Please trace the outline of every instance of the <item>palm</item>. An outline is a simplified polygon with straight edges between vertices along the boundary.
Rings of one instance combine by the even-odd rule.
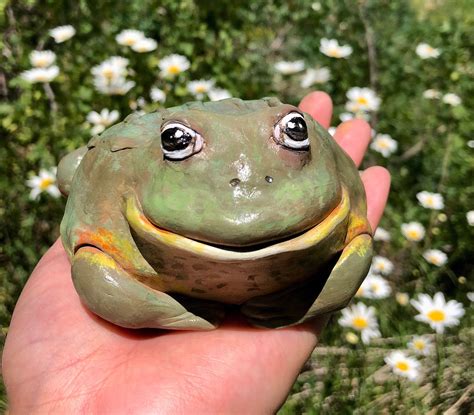
[[[322,321],[309,325],[278,330],[261,330],[249,327],[235,318],[227,320],[220,329],[207,332],[180,332],[134,331],[118,328],[89,313],[82,305],[73,287],[70,275],[70,265],[61,244],[57,242],[42,259],[25,287],[16,308],[4,352],[3,370],[12,412],[113,412],[218,412],[257,413],[274,411],[284,400],[300,368],[316,344]],[[368,213],[371,224],[375,227],[381,215],[388,191],[389,181],[388,174],[380,168],[371,168],[362,175],[368,198]],[[358,164],[361,160],[370,136],[370,128],[363,121],[351,121],[340,126],[335,138]],[[329,126],[332,105],[325,94],[315,93],[305,98],[300,105],[303,110],[311,114],[324,126]]]

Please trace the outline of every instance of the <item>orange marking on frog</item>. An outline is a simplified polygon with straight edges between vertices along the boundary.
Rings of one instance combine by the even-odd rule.
[[[362,216],[360,216],[353,214],[350,219],[350,223],[346,237],[346,244],[350,242],[357,236],[361,234],[367,234],[371,235],[372,234],[370,226],[366,218]]]
[[[131,269],[135,267],[132,260],[130,259],[133,254],[133,248],[128,241],[115,237],[113,233],[104,228],[99,228],[94,231],[83,231],[78,233],[78,238],[77,245],[93,245],[97,247],[120,263],[122,267]]]

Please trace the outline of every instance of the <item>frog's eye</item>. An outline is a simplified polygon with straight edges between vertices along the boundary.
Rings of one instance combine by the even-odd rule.
[[[165,158],[173,160],[182,160],[200,151],[203,145],[203,140],[200,134],[185,125],[178,123],[170,123],[165,126],[161,132],[161,147],[164,154]]]
[[[277,143],[291,149],[300,150],[307,150],[310,146],[308,135],[307,126],[303,116],[297,112],[291,112],[285,116],[274,126],[274,138]]]

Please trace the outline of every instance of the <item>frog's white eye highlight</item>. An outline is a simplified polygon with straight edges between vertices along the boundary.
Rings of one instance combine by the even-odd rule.
[[[202,148],[203,144],[203,140],[202,136],[190,128],[180,123],[175,122],[165,125],[161,132],[161,147],[164,154],[165,158],[172,160],[181,160],[199,152]]]
[[[310,144],[309,141],[307,127],[306,123],[302,114],[294,111],[284,116],[274,127],[274,138],[277,143],[294,150],[307,150]]]

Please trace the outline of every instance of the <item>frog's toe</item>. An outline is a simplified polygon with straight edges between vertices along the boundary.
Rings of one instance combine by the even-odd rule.
[[[134,279],[109,256],[103,252],[93,247],[83,247],[78,250],[73,259],[72,274],[74,285],[82,300],[92,312],[109,321],[125,328],[153,328],[207,330],[214,329],[217,325],[188,311],[184,306],[169,295],[151,288]]]
[[[242,306],[241,311],[254,326],[275,328],[299,324],[323,314],[338,310],[346,306],[355,294],[366,275],[370,266],[373,254],[372,239],[370,235],[363,234],[356,237],[347,245],[338,258],[336,263],[328,266],[329,277],[325,280],[318,280],[318,275],[327,274],[323,272],[317,275],[309,281],[281,292],[265,296],[257,297],[250,300]]]

